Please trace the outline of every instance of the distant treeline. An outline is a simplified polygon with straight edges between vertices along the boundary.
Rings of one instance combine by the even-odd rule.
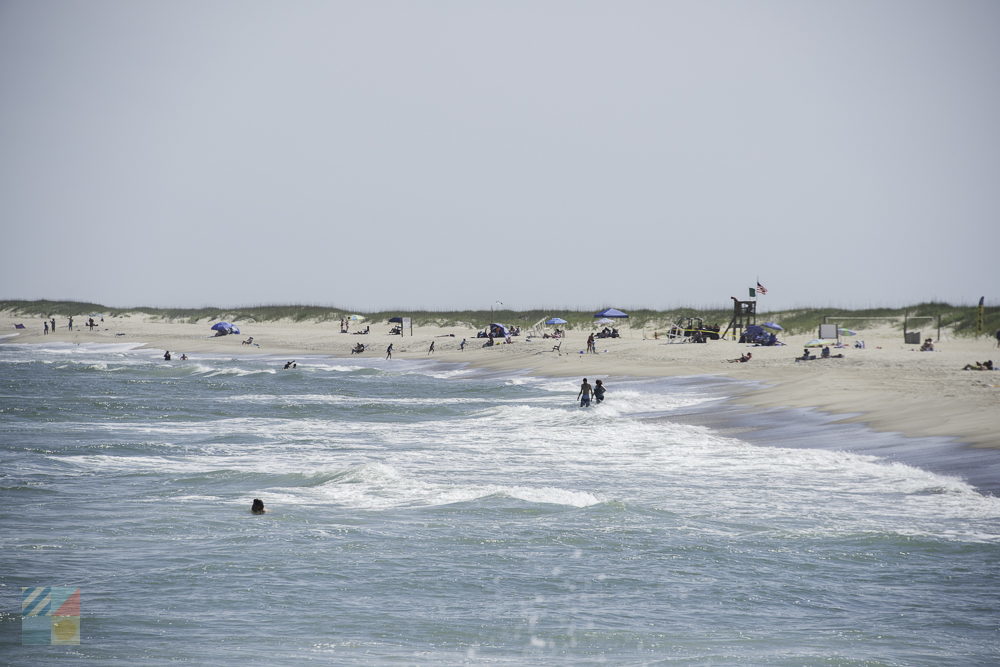
[[[337,322],[353,314],[363,315],[368,323],[381,323],[395,316],[410,316],[414,325],[465,326],[481,328],[492,322],[528,327],[541,320],[557,317],[567,320],[566,329],[591,329],[594,321],[594,311],[570,311],[561,309],[516,311],[512,310],[416,311],[399,310],[370,312],[350,311],[334,307],[294,305],[266,305],[232,308],[207,307],[194,309],[138,307],[118,308],[87,302],[39,300],[31,301],[0,301],[0,311],[8,311],[18,316],[40,318],[100,315],[106,317],[118,317],[133,313],[140,313],[158,319],[191,323],[221,321],[243,323],[288,320],[296,322]],[[929,302],[901,308],[862,309],[812,308],[758,313],[758,322],[775,321],[792,334],[815,331],[825,316],[836,322],[836,317],[873,318],[870,322],[859,319],[841,322],[846,328],[859,329],[886,323],[875,318],[897,317],[901,326],[903,317],[934,317],[934,322],[924,320],[910,327],[925,330],[936,327],[936,318],[940,316],[941,326],[961,335],[976,336],[978,307],[974,306],[955,306],[945,303]],[[629,316],[628,326],[634,329],[664,329],[689,317],[701,317],[705,324],[719,324],[724,330],[731,319],[731,309],[716,309],[677,308],[668,310],[627,309]],[[1000,326],[1000,307],[985,307],[983,332],[992,335]]]

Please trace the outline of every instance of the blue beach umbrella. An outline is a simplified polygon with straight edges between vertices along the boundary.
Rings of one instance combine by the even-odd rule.
[[[613,308],[609,308],[594,314],[594,318],[628,318],[629,316],[625,313],[617,309]]]
[[[765,322],[760,326],[778,331],[784,331],[783,327],[776,323],[772,322]]]
[[[553,317],[546,321],[545,324],[550,324],[554,325],[565,324],[568,322],[561,318],[557,317]]]
[[[230,323],[220,321],[211,327],[211,330],[218,331],[228,331],[234,326]]]

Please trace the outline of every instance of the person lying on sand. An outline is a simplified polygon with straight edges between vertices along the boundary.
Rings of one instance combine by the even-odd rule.
[[[982,362],[976,361],[975,365],[971,364],[966,364],[962,370],[994,370],[992,360],[987,360],[986,362]]]
[[[748,352],[738,358],[725,360],[729,363],[744,363],[750,361],[752,358],[752,353]]]

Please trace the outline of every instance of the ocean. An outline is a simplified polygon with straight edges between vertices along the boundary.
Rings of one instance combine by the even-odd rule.
[[[580,379],[552,379],[411,360],[299,358],[297,368],[283,370],[284,358],[208,356],[165,362],[157,352],[121,345],[4,345],[0,351],[0,663],[16,665],[73,664],[380,664],[993,665],[1000,661],[1000,499],[963,478],[897,459],[827,446],[848,434],[854,443],[869,437],[885,453],[906,450],[907,439],[773,412],[766,416],[775,439],[758,424],[746,434],[707,417],[727,411],[727,384],[700,378],[609,381],[606,403],[583,410],[574,402]],[[79,645],[22,645],[21,587],[76,587],[80,589]],[[248,512],[253,498],[264,500],[266,515]]]

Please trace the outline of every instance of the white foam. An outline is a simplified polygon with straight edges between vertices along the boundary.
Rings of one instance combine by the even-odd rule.
[[[354,467],[335,479],[316,487],[271,489],[271,495],[286,503],[333,503],[351,507],[355,509],[376,510],[403,507],[436,506],[475,501],[494,496],[504,496],[532,503],[584,507],[602,502],[589,492],[549,487],[535,487],[492,485],[459,485],[422,481],[403,474],[395,467],[382,463],[371,463]]]

